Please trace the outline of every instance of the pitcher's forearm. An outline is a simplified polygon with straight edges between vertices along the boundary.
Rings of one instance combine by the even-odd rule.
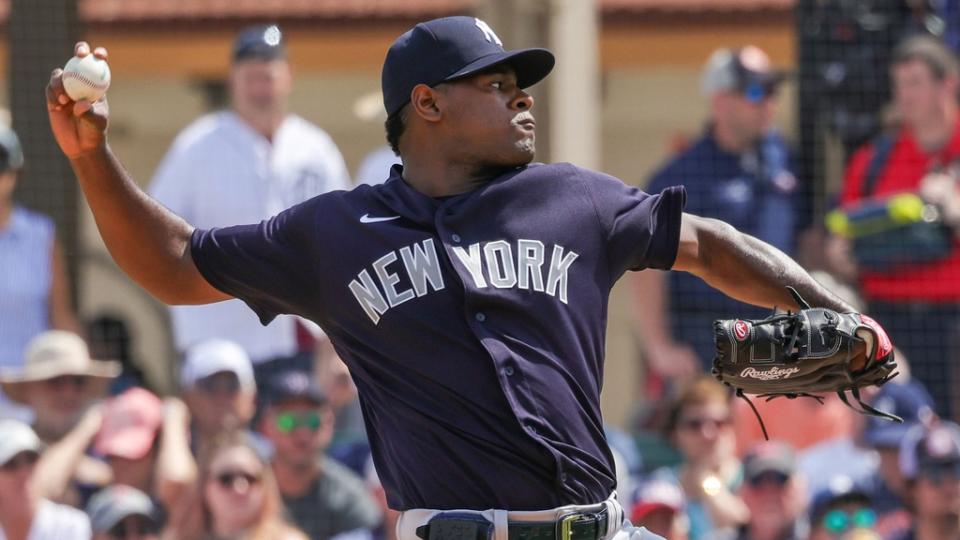
[[[101,149],[83,154],[70,161],[93,213],[98,228],[111,255],[125,273],[159,299],[168,303],[190,302],[182,295],[189,292],[190,281],[199,275],[189,257],[189,242],[193,227],[144,193],[127,173],[106,144]]]
[[[795,309],[799,307],[786,289],[787,285],[794,287],[811,306],[826,307],[840,312],[855,311],[852,307],[818,283],[795,261],[778,249],[749,235],[743,234],[727,224],[716,220],[700,220],[705,226],[698,227],[699,268],[694,272],[712,286],[739,300],[759,306]]]

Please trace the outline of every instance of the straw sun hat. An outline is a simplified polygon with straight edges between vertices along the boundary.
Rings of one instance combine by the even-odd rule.
[[[86,388],[94,395],[102,395],[106,390],[110,380],[121,372],[120,363],[113,361],[104,361],[91,359],[87,345],[82,338],[70,332],[62,331],[48,331],[37,336],[27,346],[25,363],[21,368],[0,370],[0,385],[5,393],[11,400],[21,403],[26,403],[27,383],[43,381],[62,376],[85,376],[91,378]]]

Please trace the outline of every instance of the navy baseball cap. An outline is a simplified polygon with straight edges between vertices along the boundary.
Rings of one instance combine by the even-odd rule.
[[[916,379],[902,383],[894,383],[883,385],[878,394],[872,399],[872,406],[880,411],[904,418],[904,423],[891,422],[885,418],[873,417],[866,417],[862,438],[865,445],[875,448],[899,448],[902,439],[909,429],[915,424],[928,421],[933,415],[933,401],[926,389]]]
[[[433,85],[478,73],[495,65],[507,63],[515,70],[519,86],[524,89],[542,80],[553,68],[555,61],[552,52],[541,48],[533,48],[508,51],[504,49],[501,41],[489,26],[482,20],[466,16],[453,16],[420,23],[396,39],[388,51],[384,62],[381,81],[384,104],[388,117],[397,112],[409,101],[413,88],[419,84]]]
[[[899,459],[900,471],[906,479],[914,479],[924,470],[941,468],[945,466],[952,467],[960,473],[960,426],[953,422],[943,421],[931,427],[920,424],[915,425],[906,433],[901,442]]]
[[[304,400],[318,406],[327,404],[327,398],[310,374],[302,370],[290,369],[276,375],[269,380],[265,394],[265,400],[271,404],[281,403],[296,400]]]
[[[811,522],[819,522],[830,509],[845,503],[857,503],[872,507],[872,499],[868,488],[847,476],[834,476],[830,481],[827,486],[816,492],[811,501],[809,513]]]
[[[287,57],[282,33],[278,25],[260,25],[245,28],[239,32],[234,42],[232,53],[232,58],[234,62],[250,59],[269,60],[281,59]]]

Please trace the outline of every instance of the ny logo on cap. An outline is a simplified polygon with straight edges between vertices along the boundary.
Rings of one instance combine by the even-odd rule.
[[[475,25],[483,32],[484,36],[488,42],[494,43],[501,47],[503,46],[502,42],[489,25],[485,21],[475,18]]]

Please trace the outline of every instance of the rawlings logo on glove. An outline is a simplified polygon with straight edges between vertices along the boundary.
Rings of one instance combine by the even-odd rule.
[[[765,380],[773,380],[787,378],[794,374],[800,372],[799,368],[782,369],[775,367],[768,370],[759,371],[751,367],[750,368],[746,368],[740,372],[740,376],[756,379]]]
[[[850,407],[846,392],[850,392],[861,407],[860,412],[897,420],[901,419],[872,408],[860,399],[859,389],[871,385],[881,385],[897,375],[892,343],[883,329],[872,318],[856,313],[840,313],[824,308],[811,308],[793,287],[787,287],[802,309],[796,313],[776,314],[764,320],[718,320],[714,322],[716,353],[712,373],[723,383],[734,388],[740,398],[750,393],[771,399],[782,396],[792,398],[802,396],[822,400],[816,393],[835,392]],[[766,437],[766,431],[761,419],[761,426]]]

